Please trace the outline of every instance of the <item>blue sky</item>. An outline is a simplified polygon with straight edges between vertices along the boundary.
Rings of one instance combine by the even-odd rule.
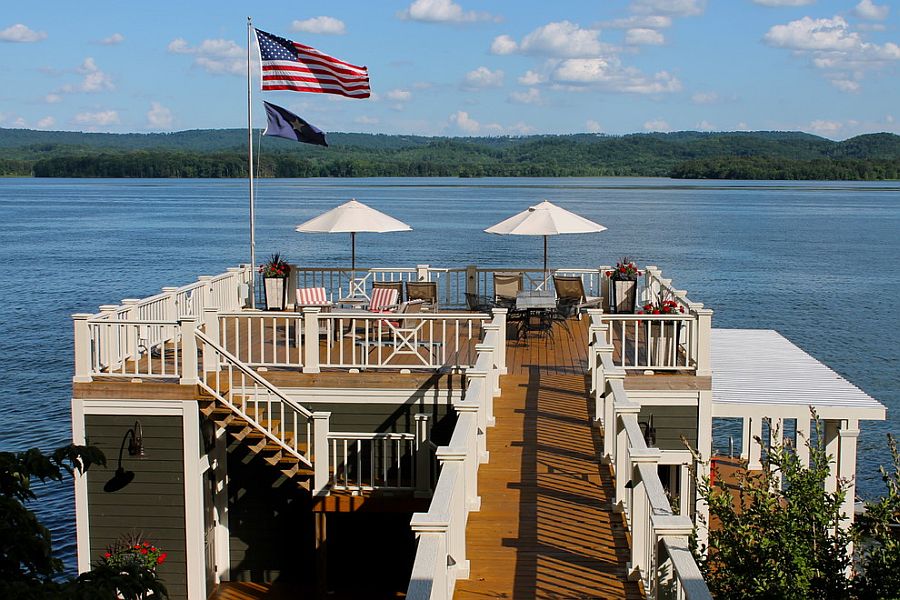
[[[586,132],[621,133],[680,130],[802,130],[835,139],[876,131],[900,132],[900,14],[893,0],[692,0],[519,1],[433,0],[319,2],[158,1],[137,3],[118,0],[46,1],[6,5],[0,16],[0,127],[123,132],[145,132],[246,126],[246,16],[253,16],[255,26],[369,68],[373,98],[355,101],[330,95],[259,91],[254,81],[256,126],[263,125],[262,98],[289,108],[324,130],[437,135],[507,135]]]

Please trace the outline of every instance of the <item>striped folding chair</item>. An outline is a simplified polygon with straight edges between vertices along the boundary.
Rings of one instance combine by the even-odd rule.
[[[398,290],[393,288],[373,288],[370,303],[368,309],[369,312],[390,312],[391,309],[396,307],[398,299]]]
[[[327,298],[326,289],[323,287],[318,287],[314,288],[296,288],[296,304],[297,308],[308,306],[323,307],[333,305]]]

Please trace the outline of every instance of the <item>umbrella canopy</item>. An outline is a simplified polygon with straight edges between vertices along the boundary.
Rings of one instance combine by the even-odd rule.
[[[368,232],[381,233],[399,231],[408,231],[412,229],[409,225],[353,199],[296,227],[296,231],[310,233],[350,233],[352,248],[352,268],[355,273],[355,235],[359,232]]]
[[[544,237],[544,272],[548,273],[547,250],[547,237],[551,235],[586,233],[600,233],[608,228],[555,205],[546,200],[484,230],[485,232],[503,235],[531,235]]]

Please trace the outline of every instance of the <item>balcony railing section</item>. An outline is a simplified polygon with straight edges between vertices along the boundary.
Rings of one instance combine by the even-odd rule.
[[[592,320],[589,330],[590,341],[593,351],[590,361],[591,381],[595,404],[595,419],[603,425],[604,457],[614,465],[616,482],[615,505],[624,512],[631,539],[630,573],[641,579],[649,598],[669,597],[693,600],[708,600],[712,598],[696,562],[688,549],[688,538],[693,531],[693,522],[688,516],[675,514],[659,477],[658,468],[661,454],[659,449],[648,447],[638,422],[639,404],[630,400],[624,387],[625,371],[613,362],[614,350],[608,335],[608,325],[599,311],[590,311]]]

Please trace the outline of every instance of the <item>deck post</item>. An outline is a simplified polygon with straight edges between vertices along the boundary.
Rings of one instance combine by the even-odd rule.
[[[203,326],[205,334],[216,344],[220,343],[218,311],[217,307],[204,307],[203,312]],[[204,374],[218,371],[219,369],[217,354],[213,348],[204,343],[202,350],[203,362],[203,370]]]
[[[197,339],[195,333],[197,326],[197,319],[192,316],[184,316],[179,318],[178,322],[181,332],[182,352],[181,357],[182,361],[182,365],[181,377],[179,383],[183,385],[195,385],[199,384],[198,371],[197,348]]]
[[[313,496],[324,496],[329,494],[327,488],[330,474],[329,461],[328,435],[330,428],[330,412],[317,411],[312,413],[312,417],[314,425],[313,458],[314,477],[313,488]]]
[[[615,463],[617,449],[615,435],[618,425],[618,413],[617,400],[624,402],[626,398],[617,398],[613,387],[624,387],[625,373],[624,369],[607,369],[604,364],[603,376],[606,381],[603,397],[604,413],[604,457],[611,463]]]
[[[695,358],[696,376],[706,377],[712,375],[711,364],[711,340],[712,320],[713,310],[704,308],[702,303],[690,303],[691,310],[696,316],[697,329],[695,342],[697,351]]]
[[[98,337],[96,341],[100,346],[94,351],[99,351],[99,355],[97,359],[99,366],[105,366],[111,371],[113,366],[121,362],[122,354],[120,350],[120,345],[121,337],[119,333],[119,326],[101,325],[96,328],[95,333]],[[99,306],[101,320],[117,320],[116,314],[119,308],[118,304],[108,304]],[[116,335],[111,334],[115,329]],[[177,318],[173,316],[173,321]]]
[[[92,382],[92,378],[90,374],[91,368],[91,351],[92,343],[90,337],[90,328],[88,321],[93,315],[85,313],[72,314],[74,329],[74,371],[73,382],[80,383]]]
[[[840,445],[838,468],[838,476],[842,481],[846,481],[847,488],[842,507],[843,517],[840,525],[844,528],[849,528],[854,519],[854,512],[856,481],[856,461],[857,439],[859,435],[858,420],[854,419],[847,419],[844,426],[839,429],[839,447]]]
[[[212,294],[213,290],[211,281],[214,277],[206,275],[202,275],[197,277],[199,281],[203,283],[203,300],[202,304],[201,309],[211,304],[212,304]],[[195,312],[197,312],[196,309],[198,307],[195,307]]]
[[[479,353],[483,352],[489,355],[489,365],[488,376],[490,395],[491,398],[501,395],[499,368],[497,362],[498,349],[494,345],[480,343],[475,345],[475,352]],[[493,324],[485,325],[485,329],[489,331],[496,331],[499,337],[499,326]],[[493,414],[492,407],[492,399],[489,403],[489,408],[488,417],[491,418]]]
[[[417,281],[424,282],[430,281],[429,265],[425,264],[416,265],[416,277]]]
[[[646,449],[632,449],[630,453],[630,465],[627,473],[623,473],[623,477],[628,476],[632,482],[632,499],[629,521],[631,528],[632,547],[631,552],[631,567],[629,571],[638,571],[642,574],[650,574],[651,564],[644,564],[649,550],[648,545],[655,542],[650,535],[651,516],[650,504],[645,483],[637,465],[642,463],[651,465],[655,474],[661,455],[660,449],[652,448]],[[617,471],[617,482],[619,476]]]
[[[411,529],[417,538],[420,548],[425,544],[425,540],[435,540],[437,547],[435,565],[427,561],[420,564],[417,552],[417,558],[413,568],[413,572],[407,597],[413,600],[448,600],[451,596],[452,592],[451,588],[455,579],[450,577],[448,572],[450,568],[448,559],[453,558],[449,545],[449,524],[445,521],[438,522],[429,520],[430,513],[414,513],[410,523]]]
[[[416,434],[415,497],[429,497],[431,494],[431,455],[428,437],[428,427],[429,415],[422,413],[418,413],[414,415]]]
[[[595,350],[597,343],[597,336],[602,326],[602,310],[598,309],[588,308],[587,312],[589,320],[588,337],[588,373],[594,373],[597,362],[597,354]],[[592,375],[591,382],[591,391],[596,391],[596,381]]]
[[[119,325],[115,328],[124,327],[124,352],[117,353],[125,363],[129,357],[138,362],[140,355],[140,326],[135,327],[128,325]],[[139,321],[137,306],[140,302],[140,299],[129,298],[121,300],[121,304],[127,308],[122,319],[129,321]]]
[[[616,406],[615,417],[615,453],[612,458],[612,462],[615,466],[616,490],[615,505],[623,509],[626,505],[627,490],[626,485],[631,479],[632,473],[631,457],[628,448],[628,436],[623,421],[624,415],[632,415],[635,420],[640,412],[640,405],[628,402],[627,404],[620,404]]]
[[[694,465],[698,478],[709,477],[710,473],[712,453],[712,409],[713,399],[711,390],[700,390],[698,400],[698,417],[697,450],[700,454],[702,460],[698,461]],[[703,516],[703,520],[697,518],[697,536],[702,545],[708,541],[709,505],[696,493],[694,504],[697,516]]]
[[[177,298],[177,293],[178,288],[173,286],[167,286],[169,287],[164,287],[160,290],[166,295],[164,314],[161,319],[172,321],[176,320],[178,316],[177,311],[178,311],[176,302]]]
[[[302,341],[304,349],[303,367],[302,369],[303,373],[319,373],[319,332],[318,315],[321,310],[319,307],[306,307],[302,308],[304,333]]]
[[[745,415],[742,418],[742,426],[741,449],[739,457],[744,460],[749,460],[750,445],[754,442],[750,431],[751,427],[752,417]]]
[[[463,471],[456,476],[462,478],[462,488],[465,493],[461,501],[452,500],[449,509],[447,533],[448,537],[447,550],[453,561],[452,565],[448,564],[456,574],[451,579],[468,579],[470,571],[469,562],[466,558],[466,525],[468,512],[477,512],[480,508],[480,497],[478,508],[473,508],[471,503],[467,461],[467,455],[463,452],[458,452],[449,447],[438,448],[437,456],[442,465],[442,473],[455,467]]]
[[[761,440],[763,415],[753,415],[751,419],[749,428],[748,461],[748,470],[759,470],[762,468],[761,461],[761,443],[757,442],[757,439]]]
[[[804,468],[808,468],[809,464],[809,448],[808,444],[810,439],[811,428],[811,424],[810,414],[799,416],[796,420],[795,443],[795,452],[800,463]]]
[[[466,268],[466,294],[470,294],[477,295],[478,293],[477,265],[468,265]]]
[[[830,493],[837,491],[838,485],[838,476],[840,456],[840,444],[839,429],[840,421],[827,418],[824,422],[824,432],[825,451],[827,455],[829,463],[829,472],[825,482],[825,489]]]
[[[508,308],[494,308],[492,311],[494,318],[493,324],[497,325],[499,334],[497,352],[495,359],[500,375],[504,375],[508,373],[506,361],[507,341],[506,337],[507,333],[507,328]]]

